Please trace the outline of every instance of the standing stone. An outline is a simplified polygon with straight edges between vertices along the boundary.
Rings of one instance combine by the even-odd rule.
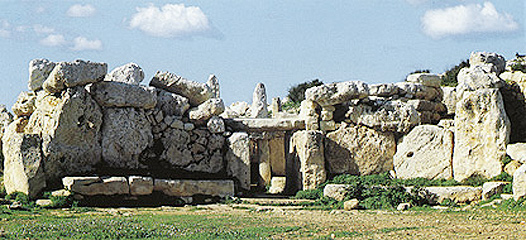
[[[265,87],[263,83],[258,83],[253,93],[253,97],[252,104],[251,109],[250,107],[251,115],[250,113],[251,118],[267,118],[268,116],[267,103],[267,98],[266,91]]]
[[[102,123],[102,111],[98,105],[87,92],[84,87],[69,88],[59,95],[52,95],[44,91],[37,92],[36,109],[31,116],[25,130],[26,133],[39,134],[42,138],[42,150],[46,161],[45,170],[47,177],[58,178],[65,176],[67,174],[74,174],[89,173],[101,159],[100,130]]]
[[[271,179],[272,175],[271,170],[270,153],[269,146],[269,141],[264,139],[257,141],[258,148],[259,172],[259,181],[261,186],[269,186],[270,184]]]
[[[150,86],[160,88],[165,90],[182,96],[188,98],[189,102],[192,106],[197,106],[201,104],[209,99],[213,97],[214,94],[206,84],[192,81],[186,79],[169,72],[157,72],[150,82]]]
[[[25,134],[20,130],[24,130],[19,126],[24,119],[18,119],[10,124],[6,130],[2,140],[3,144],[3,154],[5,158],[4,167],[4,185],[7,193],[10,194],[14,192],[22,192],[26,194],[31,198],[35,198],[46,186],[46,179],[44,171],[44,162],[41,150],[41,138],[36,134]]]
[[[513,192],[513,198],[517,201],[525,196],[526,196],[526,164],[524,164],[519,168],[517,169],[513,175],[513,186],[512,184]]]
[[[285,142],[284,137],[277,137],[269,140],[270,161],[272,173],[273,175],[282,176],[286,176],[286,163],[285,146]]]
[[[271,109],[273,117],[277,117],[279,113],[280,112],[282,111],[281,102],[280,98],[278,97],[274,97],[276,98],[272,98],[271,107]]]
[[[397,151],[393,158],[394,168],[397,178],[408,179],[419,177],[429,179],[448,179],[452,178],[453,137],[453,132],[433,125],[421,125],[416,127],[408,134],[403,137],[397,146]]]
[[[214,74],[211,74],[209,77],[208,82],[207,80],[206,84],[210,89],[213,94],[212,98],[220,98],[220,87],[219,82],[217,78]]]
[[[465,92],[464,97],[456,104],[455,123],[455,146],[453,160],[454,180],[461,181],[475,174],[488,178],[494,177],[502,173],[503,161],[506,155],[506,147],[510,133],[510,123],[505,111],[501,95],[498,89],[482,89],[474,92]]]
[[[12,108],[14,114],[19,117],[27,117],[31,115],[34,112],[35,108],[35,103],[36,97],[35,93],[31,92],[25,92],[25,91],[20,93],[17,99]]]
[[[325,142],[325,156],[330,174],[342,174],[344,173],[356,175],[366,175],[386,172],[393,169],[393,156],[396,151],[396,143],[394,135],[388,132],[382,132],[362,126],[353,126],[342,124],[338,130],[327,134]]]
[[[454,115],[457,101],[456,87],[441,87],[443,93],[443,97],[442,102],[446,107],[447,111],[447,115]]]
[[[122,66],[114,69],[110,73],[105,76],[104,81],[120,82],[133,85],[138,85],[143,81],[144,77],[144,73],[141,67],[135,63],[129,63],[127,64]]]
[[[43,88],[47,91],[52,93],[61,92],[63,89],[78,86],[82,86],[91,83],[97,82],[103,80],[107,72],[107,63],[98,63],[87,61],[80,60],[76,60],[73,62],[63,62],[57,63],[55,67],[43,84]]]
[[[46,59],[35,59],[29,62],[29,74],[28,89],[32,91],[36,91],[42,89],[42,85],[49,75],[54,68],[56,64]]]
[[[155,107],[157,103],[157,93],[155,88],[128,84],[127,83],[108,81],[103,81],[101,82],[95,83],[90,86],[90,93],[97,102],[100,105],[104,107],[130,107],[147,109],[151,109]]]
[[[2,142],[1,140],[3,137],[5,130],[8,126],[13,120],[13,116],[12,115],[7,109],[4,105],[0,105],[0,149],[1,149],[2,149]],[[2,156],[4,155],[0,154],[0,172],[1,174],[3,172],[3,168],[4,166],[3,161],[4,157]],[[0,151],[0,153],[1,153],[1,150]]]
[[[189,118],[193,120],[204,121],[208,120],[209,119],[213,116],[215,116],[219,115],[224,112],[225,108],[224,104],[222,99],[217,98],[213,98],[204,102],[197,107],[190,109],[189,114]]]
[[[502,87],[506,84],[505,81],[499,78],[496,73],[492,72],[488,67],[479,65],[478,65],[467,68],[462,68],[457,76],[458,82],[456,89],[457,94],[457,98],[462,98],[463,91],[475,91],[479,89],[492,88],[498,88]]]
[[[367,84],[363,82],[359,81],[348,81],[346,82],[342,82],[320,85],[321,86],[312,87],[306,90],[305,95],[306,99],[317,102],[320,106],[334,105],[343,103],[353,99],[363,99],[369,95],[369,88]]]
[[[250,190],[251,176],[250,161],[251,155],[250,140],[248,134],[243,132],[235,132],[227,139],[228,147],[225,157],[227,164],[227,171],[228,175],[235,178],[238,182],[240,189]]]
[[[153,141],[152,128],[143,110],[132,108],[106,108],[104,111],[104,119],[101,131],[102,133],[102,158],[110,167],[126,169],[135,169],[139,168],[139,156],[148,146],[152,145]]]
[[[322,132],[318,131],[304,130],[306,131],[299,131],[293,134],[290,145],[290,152],[299,163],[299,171],[301,174],[298,178],[298,185],[300,189],[307,190],[315,189],[319,185],[326,181],[327,174],[325,168],[324,145],[323,143],[324,137]]]
[[[161,109],[165,116],[183,116],[186,111],[190,108],[189,100],[182,96],[162,90],[158,89],[157,98],[157,104],[156,109]]]

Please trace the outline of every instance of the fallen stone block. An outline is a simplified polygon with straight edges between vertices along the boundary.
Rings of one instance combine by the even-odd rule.
[[[147,109],[151,109],[155,107],[157,103],[157,93],[155,88],[128,84],[127,83],[107,81],[104,81],[95,83],[90,86],[90,93],[99,105],[106,107],[131,107]]]
[[[204,195],[218,197],[223,197],[234,196],[234,182],[231,180],[178,180],[158,179],[154,179],[154,191],[162,192],[166,195],[176,197],[191,197],[195,195]]]
[[[43,84],[43,89],[51,93],[60,92],[66,88],[85,85],[103,80],[107,72],[107,63],[98,63],[87,61],[77,60],[73,62],[63,62],[57,63],[53,70]]]
[[[424,188],[428,193],[430,197],[430,202],[435,203],[441,203],[448,199],[457,203],[467,203],[481,200],[482,196],[482,191],[483,191],[482,187],[460,186],[452,186],[450,187],[426,187]]]
[[[71,191],[75,193],[87,196],[104,195],[108,196],[117,195],[130,195],[130,188],[126,177],[64,177],[62,180],[63,185],[66,189]]]
[[[133,196],[148,195],[152,194],[154,187],[154,181],[152,177],[132,176],[131,175],[128,179],[130,190],[130,194]]]
[[[150,82],[150,86],[151,86],[163,89],[169,92],[175,93],[187,98],[192,106],[197,106],[208,100],[213,97],[213,93],[211,90],[206,84],[190,81],[186,79],[169,72],[157,72]]]

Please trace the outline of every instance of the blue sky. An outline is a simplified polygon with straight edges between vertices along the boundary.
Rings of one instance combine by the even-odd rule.
[[[145,69],[145,85],[157,71],[170,71],[191,80],[205,82],[210,74],[215,74],[220,80],[222,97],[228,105],[235,101],[251,101],[252,91],[258,82],[265,83],[269,98],[286,95],[288,88],[292,85],[317,78],[325,82],[360,80],[370,83],[395,82],[403,80],[408,73],[417,69],[430,69],[438,74],[468,58],[471,51],[486,51],[497,52],[509,59],[517,52],[526,53],[525,16],[526,5],[524,0],[426,0],[300,1],[128,1],[54,1],[0,0],[0,103],[11,107],[19,92],[27,90],[28,62],[35,58],[47,58],[53,61],[70,61],[77,59],[106,62],[111,69],[133,61]]]

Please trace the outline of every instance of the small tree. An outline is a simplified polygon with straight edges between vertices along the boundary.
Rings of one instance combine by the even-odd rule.
[[[324,83],[318,79],[316,79],[311,81],[302,83],[296,85],[291,87],[288,91],[288,95],[287,96],[292,102],[299,103],[304,100],[305,100],[305,91],[309,88],[316,86],[320,86]]]
[[[458,83],[457,76],[461,69],[465,67],[469,67],[470,66],[468,60],[464,60],[466,61],[463,61],[459,64],[450,69],[445,72],[444,76],[442,76],[441,81],[441,85],[444,86],[450,86],[454,87],[458,85]]]

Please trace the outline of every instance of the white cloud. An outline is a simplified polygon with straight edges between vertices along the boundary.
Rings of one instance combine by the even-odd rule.
[[[201,33],[211,30],[207,16],[202,12],[200,8],[191,6],[187,7],[183,4],[167,4],[159,8],[153,5],[145,8],[136,8],[137,12],[131,18],[129,25],[132,29],[137,28],[142,31],[153,36],[160,37],[175,37]]]
[[[49,34],[54,32],[55,30],[52,28],[44,26],[40,24],[36,24],[32,26],[34,32],[38,34]]]
[[[76,4],[72,6],[67,10],[67,15],[70,17],[89,17],[95,14],[96,8],[89,4],[84,5],[80,4]]]
[[[63,35],[59,34],[50,34],[45,38],[41,40],[40,39],[40,44],[44,45],[45,46],[61,46],[66,44],[66,41]]]
[[[514,20],[512,16],[506,13],[499,13],[491,2],[486,2],[482,5],[478,4],[461,5],[447,8],[430,10],[425,13],[421,20],[422,22],[424,33],[434,38],[441,38],[450,35],[461,35],[475,33],[511,32],[516,30],[519,28],[519,24]]]
[[[9,22],[6,21],[8,20],[4,20],[0,19],[0,37],[5,38],[7,38],[11,36],[10,26]]]
[[[102,50],[103,46],[102,45],[102,41],[98,39],[92,40],[88,40],[87,38],[83,37],[78,37],[73,40],[74,45],[71,49],[74,51],[94,50]]]

